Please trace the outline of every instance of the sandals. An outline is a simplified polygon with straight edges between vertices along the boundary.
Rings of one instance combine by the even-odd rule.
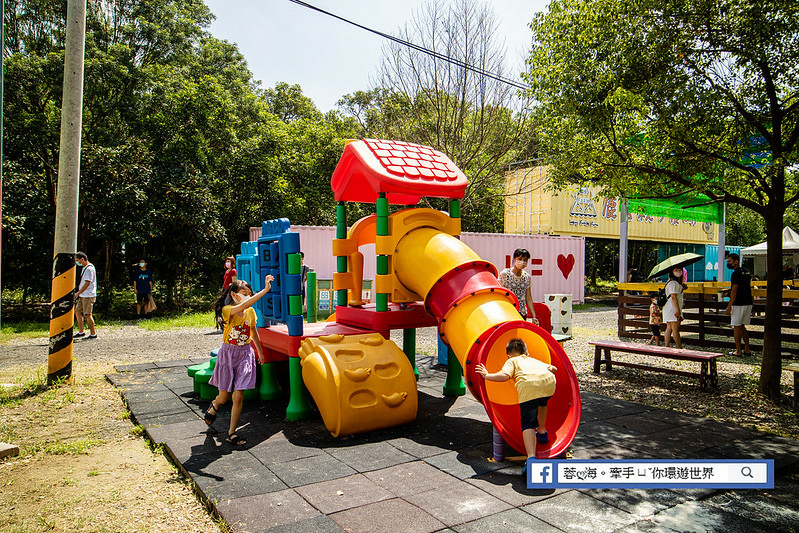
[[[536,432],[536,435],[537,443],[542,444],[548,443],[549,439],[548,438],[548,432],[540,433]]]
[[[242,446],[246,444],[246,440],[240,436],[235,433],[229,435],[225,440],[228,443],[235,446]]]
[[[217,417],[218,413],[218,409],[212,401],[208,409],[205,413],[204,418],[205,423],[210,426],[214,423]],[[213,414],[209,411],[213,408],[214,412]]]

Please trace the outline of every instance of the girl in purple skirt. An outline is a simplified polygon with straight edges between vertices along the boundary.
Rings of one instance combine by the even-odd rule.
[[[231,417],[226,442],[236,446],[243,446],[247,441],[236,433],[237,425],[242,411],[244,391],[255,387],[256,379],[255,351],[260,363],[265,362],[258,334],[256,313],[252,306],[270,290],[274,277],[268,274],[265,278],[264,289],[254,295],[249,284],[242,280],[233,281],[221,294],[214,306],[217,318],[222,320],[223,329],[223,343],[218,352],[216,364],[209,383],[219,389],[218,395],[212,402],[205,414],[204,420],[210,426],[216,420],[219,410],[232,395]]]

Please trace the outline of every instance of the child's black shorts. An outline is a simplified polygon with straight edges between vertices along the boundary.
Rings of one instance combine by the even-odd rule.
[[[649,325],[651,326],[652,335],[656,337],[660,337],[661,336],[660,325],[658,324],[653,324]]]
[[[529,429],[534,429],[539,426],[537,416],[539,406],[546,406],[548,401],[552,396],[535,399],[520,403],[521,427],[523,431]]]

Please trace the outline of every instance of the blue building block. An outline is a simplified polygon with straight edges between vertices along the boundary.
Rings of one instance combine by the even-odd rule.
[[[275,279],[272,283],[270,292],[256,304],[256,309],[259,313],[259,326],[264,327],[271,321],[282,322],[289,325],[290,334],[298,336],[302,334],[302,319],[300,314],[295,319],[290,313],[289,296],[301,295],[301,274],[288,274],[288,255],[300,253],[300,239],[298,233],[289,231],[290,225],[288,219],[284,218],[262,222],[262,233],[257,242],[257,270],[259,274],[259,279],[263,280],[267,274],[271,274]]]

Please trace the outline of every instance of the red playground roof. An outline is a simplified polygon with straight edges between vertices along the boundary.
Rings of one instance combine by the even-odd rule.
[[[380,193],[385,193],[389,203],[414,205],[424,196],[446,198],[463,198],[467,182],[466,176],[446,155],[430,147],[399,141],[365,139],[348,142],[331,178],[331,186],[335,194],[335,201],[375,202]]]

